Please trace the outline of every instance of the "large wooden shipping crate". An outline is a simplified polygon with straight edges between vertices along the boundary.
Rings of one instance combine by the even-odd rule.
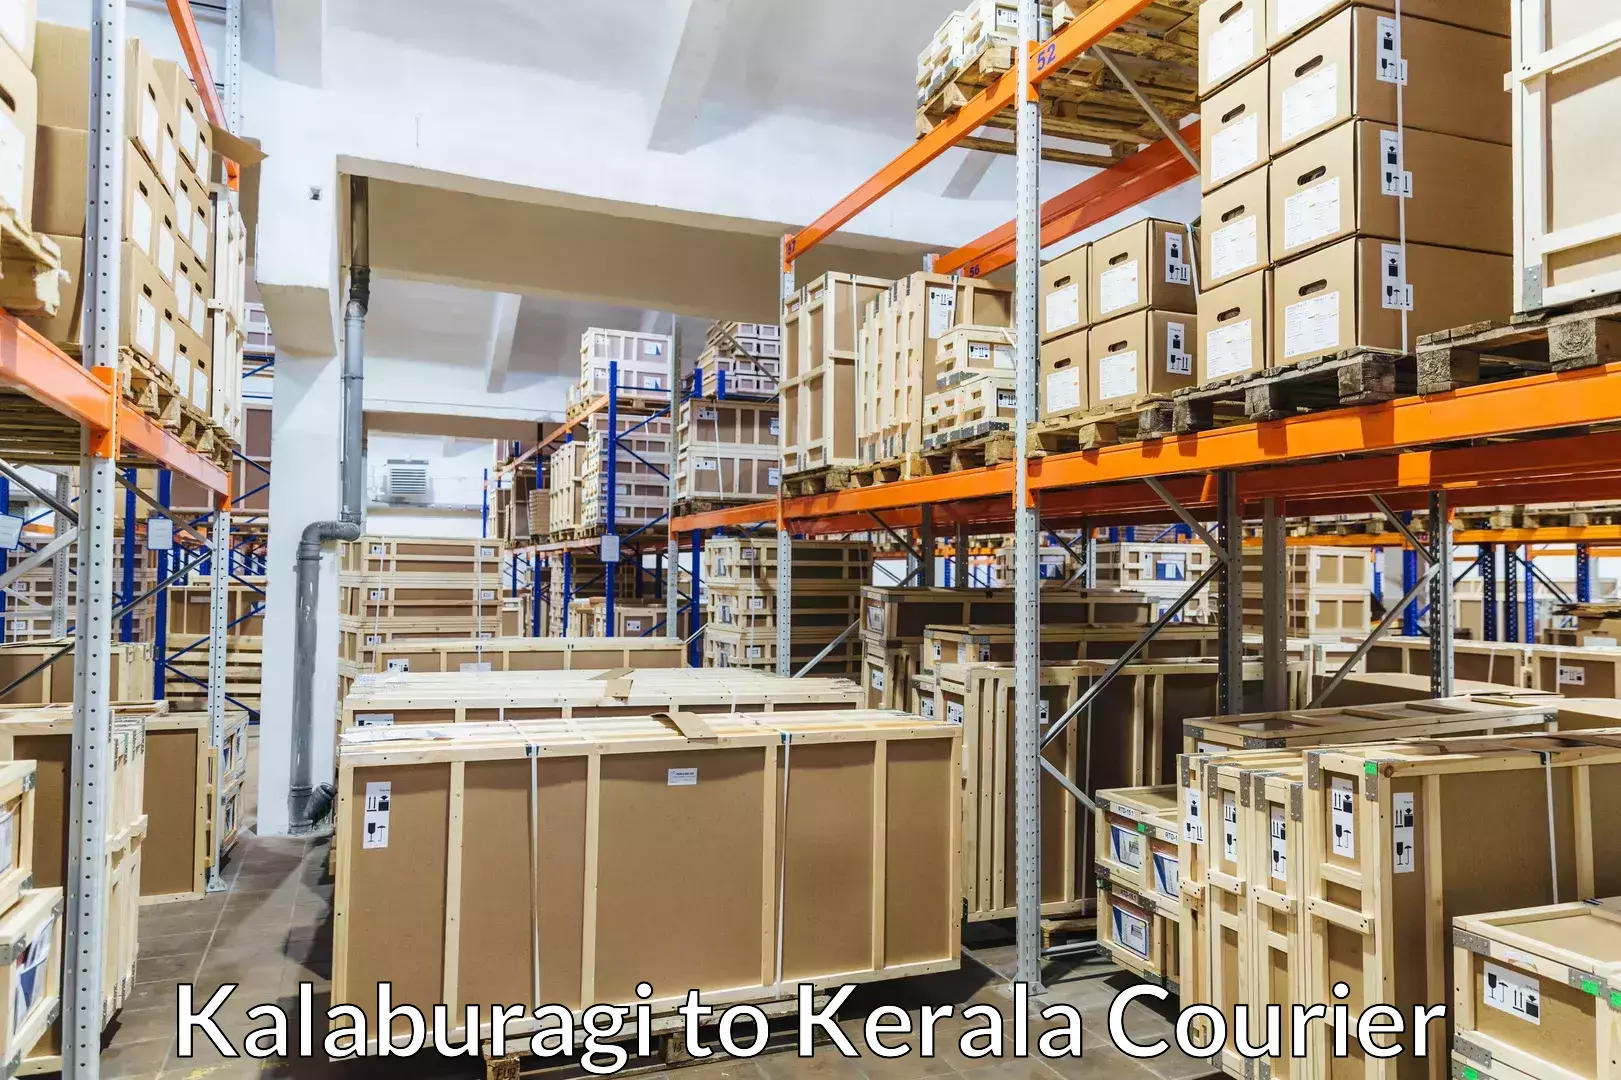
[[[1098,941],[1116,962],[1139,977],[1176,991],[1180,984],[1179,920],[1180,916],[1180,816],[1176,786],[1164,786],[1099,790],[1096,800],[1099,811],[1093,816],[1095,864],[1098,888]]]
[[[1569,647],[1553,646],[1534,646],[1529,649],[1530,687],[1555,693],[1595,697],[1621,697],[1621,647],[1607,646]]]
[[[686,400],[682,402],[677,430],[676,499],[721,503],[755,501],[776,497],[781,468],[780,423],[776,402]]]
[[[1466,641],[1454,640],[1454,674],[1457,679],[1525,687],[1533,685],[1530,658],[1530,646],[1511,642]],[[1428,676],[1431,671],[1428,637],[1412,637],[1389,635],[1374,644],[1366,655],[1366,670],[1370,673],[1394,672]]]
[[[926,626],[1012,626],[1016,606],[1013,589],[958,589],[867,585],[863,587],[862,634],[877,643],[921,645]],[[1054,624],[1115,625],[1147,625],[1151,620],[1149,600],[1137,592],[1095,589],[1053,591],[1042,596],[1043,619]]]
[[[222,829],[222,856],[236,837],[234,823],[215,821],[215,790],[236,791],[245,777],[247,713],[237,710],[227,710],[224,745],[218,754],[210,744],[211,732],[207,715],[196,712],[154,714],[147,718],[143,807],[149,820],[139,889],[142,904],[200,899],[205,893],[207,871],[212,865],[213,830]]]
[[[0,689],[20,679],[24,679],[0,698],[0,704],[8,707],[73,702],[74,641],[70,639],[52,639],[42,641],[0,644]],[[154,655],[151,643],[113,641],[110,645],[109,684],[110,700],[118,704],[151,700],[154,687]]]
[[[396,1002],[427,1008],[443,1002],[458,1019],[467,1004],[556,1002],[578,1011],[595,1002],[633,1003],[638,982],[652,983],[654,1009],[668,1012],[695,988],[711,1003],[791,997],[798,986],[893,978],[958,967],[961,907],[958,877],[959,727],[886,713],[847,711],[809,715],[605,718],[584,722],[470,726],[455,739],[374,742],[377,731],[347,735],[340,749],[332,1000],[375,1010],[375,984],[390,981]],[[698,850],[717,863],[712,873],[690,872]]]
[[[1287,636],[1306,639],[1366,636],[1373,623],[1371,590],[1372,578],[1371,549],[1364,548],[1313,547],[1289,547],[1285,571]],[[1246,629],[1261,630],[1263,568],[1258,558],[1244,560],[1244,620]]]
[[[384,672],[483,672],[509,671],[681,667],[684,662],[682,642],[673,638],[651,637],[579,639],[569,638],[498,637],[474,641],[452,640],[397,643],[379,646],[375,649],[377,669]]]
[[[830,271],[804,287],[784,305],[782,342],[783,380],[779,388],[782,425],[782,467],[785,475],[830,466],[858,464],[856,403],[859,383],[857,373],[860,315],[868,302],[890,287],[891,281]]]
[[[48,1037],[61,1008],[64,896],[61,887],[24,890],[17,902],[0,915],[0,955],[9,958],[0,981],[0,1074],[17,1076],[25,1061]]]
[[[1272,713],[1249,713],[1234,717],[1210,717],[1188,721],[1183,725],[1181,753],[1190,755],[1264,749],[1291,749],[1384,741],[1429,735],[1478,734],[1549,729],[1555,725],[1560,714],[1558,700],[1478,700],[1467,696],[1359,706],[1301,709]]]

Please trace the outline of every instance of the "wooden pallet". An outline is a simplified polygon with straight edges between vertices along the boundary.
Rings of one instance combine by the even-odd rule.
[[[154,363],[128,349],[121,349],[119,353],[120,383],[123,395],[157,423],[172,430],[181,424],[181,404],[184,399],[171,377]]]
[[[1170,428],[1163,434],[1186,434],[1239,422],[1256,422],[1280,419],[1306,412],[1385,402],[1418,390],[1413,357],[1390,350],[1355,348],[1328,356],[1309,359],[1293,365],[1235,376],[1220,383],[1176,391]]]
[[[940,433],[925,450],[923,456],[934,472],[954,472],[990,466],[1016,459],[1016,442],[1009,421],[987,420],[974,425]]]
[[[851,486],[858,488],[868,488],[929,475],[934,472],[928,460],[921,454],[911,453],[898,458],[852,467],[850,471]]]
[[[62,302],[61,254],[58,245],[46,234],[32,232],[23,227],[10,212],[0,213],[0,297],[0,306],[15,315],[55,316]]]
[[[1160,438],[1171,433],[1172,400],[1167,397],[1153,397],[1129,406],[1100,410],[1089,410],[1045,420],[1035,425],[1029,434],[1032,456],[1091,450],[1110,445]]]
[[[1419,337],[1418,342],[1419,393],[1435,393],[1532,373],[1577,370],[1621,359],[1621,294],[1612,294],[1565,307],[1515,317],[1507,323],[1483,322]]]
[[[801,497],[828,493],[842,490],[855,486],[852,476],[855,466],[845,465],[832,465],[819,467],[782,477],[782,492],[787,497]]]

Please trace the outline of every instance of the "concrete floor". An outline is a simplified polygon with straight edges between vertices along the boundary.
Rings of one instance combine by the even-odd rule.
[[[230,891],[195,902],[142,909],[137,990],[109,1030],[101,1067],[104,1079],[147,1078],[329,1077],[338,1080],[435,1080],[485,1076],[483,1062],[430,1057],[412,1063],[226,1060],[207,1043],[188,1061],[176,1057],[174,1027],[179,983],[191,982],[201,1003],[221,984],[235,981],[240,987],[219,1016],[221,1026],[238,1046],[244,1034],[263,1025],[244,1016],[250,1005],[271,1001],[295,1005],[300,981],[312,982],[318,1011],[326,1007],[331,957],[330,929],[332,886],[326,875],[326,842],[257,837],[249,832],[240,840],[224,874]],[[976,1080],[1190,1080],[1211,1074],[1209,1063],[1172,1052],[1150,1062],[1136,1062],[1108,1044],[1105,1016],[1115,992],[1131,983],[1109,967],[1053,964],[1045,1001],[1067,1001],[1081,1009],[1086,1029],[1085,1055],[1079,1060],[965,1058],[957,1051],[955,1035],[969,1024],[941,1022],[941,1051],[933,1058],[843,1060],[830,1046],[809,1059],[773,1052],[745,1061],[723,1061],[680,1068],[677,1080],[923,1080],[971,1075]],[[922,1004],[990,1002],[1006,1015],[1013,1009],[1004,980],[993,971],[1011,963],[1010,947],[975,951],[990,967],[966,959],[961,971],[865,987],[849,1001],[840,1022],[854,1032],[867,1011],[883,1003],[902,1005],[915,1015]],[[1171,1034],[1171,1022],[1138,1002],[1127,1013],[1127,1027],[1140,1042]],[[1032,1043],[1041,1028],[1039,1019],[1031,1025]]]

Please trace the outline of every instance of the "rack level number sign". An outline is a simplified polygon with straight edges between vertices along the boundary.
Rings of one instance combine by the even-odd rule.
[[[363,849],[387,848],[388,844],[389,821],[391,809],[391,782],[367,782],[365,792],[362,845]]]

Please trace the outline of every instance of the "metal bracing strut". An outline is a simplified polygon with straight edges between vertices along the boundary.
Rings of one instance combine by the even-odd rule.
[[[1452,696],[1454,688],[1454,618],[1452,565],[1453,551],[1451,518],[1445,491],[1437,490],[1430,494],[1429,521],[1431,548],[1430,606],[1428,625],[1430,640],[1432,697],[1443,698]]]
[[[1288,631],[1287,608],[1287,555],[1284,517],[1275,498],[1266,498],[1263,502],[1261,573],[1262,581],[1262,626],[1263,710],[1280,713],[1289,707],[1287,661]]]

